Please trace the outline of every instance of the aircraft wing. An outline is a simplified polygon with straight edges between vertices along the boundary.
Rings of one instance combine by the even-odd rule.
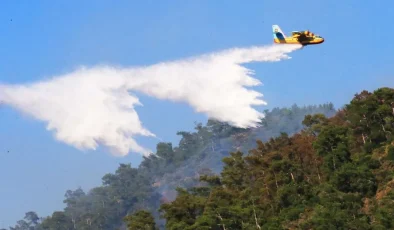
[[[305,34],[302,32],[298,31],[294,31],[293,33],[292,31],[292,37],[297,39],[299,41],[305,40],[307,38],[306,34]]]

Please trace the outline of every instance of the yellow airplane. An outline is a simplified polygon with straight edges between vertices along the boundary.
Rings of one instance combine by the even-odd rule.
[[[283,44],[300,44],[304,46],[309,45],[311,45],[320,44],[324,42],[324,38],[307,30],[305,31],[292,31],[292,33],[291,37],[286,37],[286,36],[277,24],[272,26],[273,31],[274,43]]]

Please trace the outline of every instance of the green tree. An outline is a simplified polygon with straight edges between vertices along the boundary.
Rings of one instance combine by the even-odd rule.
[[[314,143],[314,147],[318,155],[324,157],[324,168],[327,174],[328,175],[337,170],[345,163],[351,162],[350,143],[351,139],[349,135],[350,130],[346,127],[332,125],[328,125],[322,129],[317,139]]]
[[[40,221],[40,219],[36,213],[32,211],[25,213],[25,216],[23,220],[21,220],[17,221],[17,225],[13,227],[10,227],[11,230],[40,230],[40,225],[39,227]]]
[[[198,216],[202,214],[206,198],[202,196],[196,196],[192,193],[186,190],[181,188],[177,188],[178,196],[173,202],[169,203],[165,203],[161,205],[160,210],[163,214],[163,216],[166,220],[166,228],[176,230],[186,230],[195,223]]]
[[[71,218],[67,216],[64,212],[54,212],[51,216],[45,219],[44,220],[41,225],[41,227],[45,230],[71,230],[75,229],[73,224]]]
[[[139,211],[138,211],[132,215],[128,215],[123,219],[126,223],[129,230],[153,230],[157,229],[156,224],[154,218],[151,213],[145,210],[141,210]]]

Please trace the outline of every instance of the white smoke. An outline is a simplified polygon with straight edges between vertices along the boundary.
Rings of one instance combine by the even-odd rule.
[[[55,132],[55,138],[79,149],[96,149],[99,143],[110,148],[114,154],[123,156],[128,154],[130,150],[146,155],[151,154],[150,150],[139,145],[134,139],[135,135],[150,136],[156,136],[142,125],[134,106],[141,105],[138,98],[130,94],[130,91],[137,91],[156,98],[187,103],[194,108],[196,112],[204,113],[210,117],[240,127],[255,127],[263,115],[252,107],[256,105],[266,105],[265,101],[261,99],[263,95],[253,90],[245,88],[245,86],[255,86],[262,83],[253,77],[253,72],[239,64],[257,61],[277,61],[289,58],[288,53],[302,47],[298,45],[273,45],[265,47],[256,47],[240,49],[232,49],[179,61],[161,63],[146,67],[130,68],[99,67],[89,68],[83,68],[62,76],[56,76],[49,80],[31,84],[19,85],[0,85],[0,100],[13,107],[37,119],[48,122],[47,129]]]

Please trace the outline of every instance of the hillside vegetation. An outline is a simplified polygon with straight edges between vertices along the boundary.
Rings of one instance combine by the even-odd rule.
[[[182,138],[177,148],[168,143],[158,143],[156,156],[146,157],[138,168],[133,168],[128,164],[121,164],[115,173],[103,176],[103,185],[86,193],[81,189],[67,191],[65,199],[66,208],[46,218],[39,218],[35,212],[28,212],[14,229],[154,229],[158,228],[175,230],[200,229],[393,229],[394,197],[394,182],[393,178],[394,154],[393,132],[394,128],[394,88],[381,88],[373,92],[364,91],[355,95],[352,101],[339,111],[334,111],[332,104],[318,106],[285,108],[266,111],[267,115],[262,121],[262,127],[254,129],[237,129],[226,124],[210,120],[205,126],[197,124],[195,132],[179,132]]]

